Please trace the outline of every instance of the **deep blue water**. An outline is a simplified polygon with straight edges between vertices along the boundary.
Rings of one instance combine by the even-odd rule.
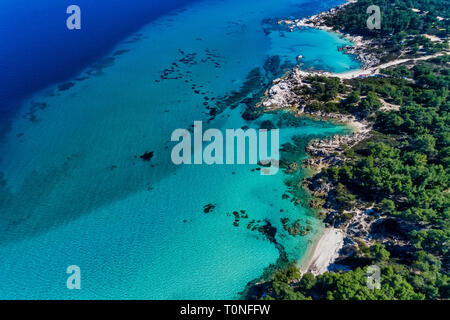
[[[182,2],[165,2],[163,7],[147,1],[132,1],[132,6],[114,4],[120,1],[79,1],[82,11],[82,31],[68,32],[65,26],[67,2],[54,0],[25,5],[26,1],[1,2],[2,25],[0,34],[10,45],[1,47],[2,87],[4,101],[33,94],[21,104],[8,132],[0,144],[0,299],[235,299],[248,282],[259,277],[267,266],[277,262],[280,253],[274,244],[244,223],[234,226],[232,212],[243,209],[253,221],[268,221],[278,230],[276,237],[290,259],[296,261],[303,258],[323,226],[306,205],[295,205],[298,194],[287,189],[284,180],[290,178],[282,173],[272,176],[261,176],[254,165],[175,166],[170,159],[170,135],[176,128],[189,128],[195,120],[202,120],[213,128],[260,128],[263,120],[280,121],[280,142],[292,142],[293,135],[304,144],[312,138],[348,133],[348,128],[331,123],[303,120],[294,125],[283,125],[283,114],[266,115],[255,121],[245,121],[241,115],[245,105],[229,108],[211,120],[204,104],[206,96],[217,101],[241,89],[254,68],[262,70],[268,57],[279,56],[282,61],[293,64],[299,54],[303,55],[304,66],[340,72],[360,67],[358,63],[337,49],[348,42],[335,34],[307,28],[291,33],[276,24],[278,17],[302,17],[338,4],[341,0],[211,0],[193,3],[174,14],[163,14],[157,19],[151,18]],[[313,231],[305,237],[292,237],[281,226],[283,216],[309,224]],[[68,265],[78,265],[82,271],[82,290],[69,290],[66,285]],[[154,151],[154,156],[149,164],[138,157],[146,151]],[[163,80],[162,74],[176,63],[176,73]],[[208,204],[216,204],[213,212],[205,214],[203,207]],[[258,84],[246,97],[260,94]],[[102,62],[113,56],[113,62],[105,67]],[[135,41],[134,27],[142,35]],[[61,89],[61,82],[67,84],[67,77],[71,86]],[[272,75],[266,75],[261,81],[270,81]],[[138,29],[147,19],[153,21]],[[201,94],[193,89],[202,87]],[[289,200],[282,196],[289,192]]]
[[[174,9],[195,1],[196,0],[136,0],[129,1],[117,0],[46,0],[33,1],[25,0],[1,0],[0,6],[0,113],[2,120],[11,115],[16,108],[18,102],[32,93],[49,85],[69,78],[106,53],[119,41],[155,18]],[[82,16],[82,29],[74,31],[66,29],[66,8],[72,4],[80,5]],[[2,121],[0,121],[0,133],[2,126]]]

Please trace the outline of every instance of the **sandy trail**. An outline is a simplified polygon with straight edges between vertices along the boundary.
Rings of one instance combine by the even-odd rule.
[[[383,69],[408,62],[413,62],[426,60],[440,56],[444,55],[446,53],[437,53],[437,54],[411,59],[400,59],[396,60],[383,64],[363,70],[364,69],[359,69],[341,73],[324,73],[325,75],[333,77],[337,77],[343,79],[350,79],[355,78],[361,76],[365,76],[379,74],[381,69]]]

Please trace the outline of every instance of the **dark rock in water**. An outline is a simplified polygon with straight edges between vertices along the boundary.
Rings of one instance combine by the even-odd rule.
[[[259,67],[258,67],[251,70],[247,76],[245,81],[241,87],[239,91],[234,91],[229,95],[223,98],[219,103],[219,108],[224,109],[228,107],[232,109],[236,107],[246,99],[252,92],[255,100],[255,104],[259,101],[265,90],[264,85],[264,78]]]
[[[114,53],[113,56],[119,56],[124,54],[125,53],[129,52],[131,50],[125,49],[121,49],[123,50],[119,50]]]
[[[34,111],[38,109],[44,110],[48,105],[46,104],[48,103],[42,102],[36,102],[34,101],[31,103],[32,107],[31,106],[32,111]]]
[[[279,55],[275,55],[266,59],[266,60],[263,67],[264,69],[267,73],[271,73],[273,75],[277,75],[279,71],[281,63],[281,60]]]
[[[242,115],[242,117],[244,120],[251,121],[258,119],[263,114],[263,110],[262,108],[258,108],[250,107],[252,108],[247,108]]]
[[[154,154],[154,153],[152,150],[151,152],[147,152],[140,156],[141,159],[145,161],[149,161],[153,158]]]
[[[299,235],[304,236],[308,234],[312,229],[312,227],[307,225],[305,229],[305,227],[301,225],[301,220],[299,219],[296,220],[292,223],[290,223],[290,219],[286,217],[280,219],[281,222],[283,226],[283,229],[288,232],[288,234],[294,237]]]
[[[277,229],[267,220],[263,220],[265,221],[265,225],[264,225],[262,230],[264,235],[266,236],[269,241],[276,244],[277,242],[275,237],[277,232]]]
[[[58,90],[60,91],[64,91],[68,90],[74,86],[76,84],[73,82],[69,82],[62,84],[58,86]]]
[[[240,210],[239,212],[237,211],[232,212],[232,214],[234,217],[233,227],[234,226],[239,226],[239,223],[241,219],[248,219],[249,217],[247,213],[246,215],[246,210]],[[251,223],[247,226],[247,227],[249,230]],[[228,213],[227,215],[229,215]],[[256,230],[256,227],[255,228]]]
[[[258,91],[253,93],[251,97],[248,97],[242,100],[241,102],[245,104],[246,108],[242,115],[242,118],[248,121],[252,121],[257,119],[264,114],[263,109],[264,108],[256,107],[256,106],[259,101],[260,101],[260,97],[264,95],[264,90],[260,90]]]
[[[115,63],[115,57],[106,57],[101,59],[95,63],[93,65],[87,72],[88,75],[92,75],[97,76],[103,75],[103,70],[114,65]]]
[[[267,120],[266,120],[262,122],[260,126],[260,129],[265,129],[269,130],[276,129],[276,126],[271,122],[273,121]]]
[[[213,211],[215,209],[216,205],[211,203],[208,204],[203,207],[203,212],[205,213],[209,213]]]
[[[135,43],[141,40],[147,38],[145,37],[141,34],[136,34],[133,38],[125,42],[125,43],[132,44],[130,43]]]
[[[210,116],[215,117],[217,115],[218,111],[216,108],[211,108],[209,114]]]

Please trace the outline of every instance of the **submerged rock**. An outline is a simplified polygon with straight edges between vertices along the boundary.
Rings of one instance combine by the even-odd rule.
[[[150,152],[146,152],[142,155],[139,157],[144,161],[149,161],[153,158],[154,154],[154,152],[152,151]]]
[[[66,91],[73,87],[76,84],[73,82],[67,82],[62,84],[61,84],[58,86],[58,90],[61,91]]]
[[[215,209],[216,205],[211,203],[208,204],[203,207],[203,212],[207,214],[208,213],[212,212]]]

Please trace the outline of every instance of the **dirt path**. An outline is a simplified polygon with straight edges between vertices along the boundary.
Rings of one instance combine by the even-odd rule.
[[[343,79],[350,79],[355,78],[361,76],[365,76],[379,74],[380,70],[383,69],[408,62],[424,61],[429,59],[444,55],[446,53],[437,53],[437,54],[411,59],[400,59],[396,60],[383,64],[363,70],[359,69],[341,73],[323,73],[326,75],[333,77],[337,77]]]

